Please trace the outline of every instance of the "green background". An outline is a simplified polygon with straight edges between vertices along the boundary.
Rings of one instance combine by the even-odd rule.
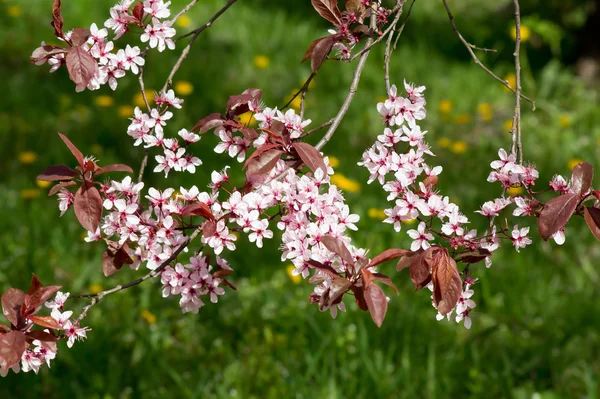
[[[260,251],[242,235],[236,252],[226,255],[236,272],[232,279],[238,289],[194,314],[182,315],[176,300],[161,298],[160,284],[154,280],[108,297],[91,310],[85,321],[93,330],[70,350],[62,341],[51,369],[43,367],[39,374],[12,374],[0,381],[0,398],[44,397],[119,398],[139,397],[298,398],[322,397],[421,398],[462,397],[566,398],[597,397],[600,389],[600,275],[598,269],[600,247],[579,217],[567,227],[567,242],[562,247],[540,240],[534,219],[508,219],[509,224],[531,225],[534,244],[517,253],[509,246],[499,250],[490,269],[478,264],[471,269],[480,282],[475,285],[473,327],[469,330],[453,322],[437,322],[427,291],[415,293],[407,272],[395,273],[392,263],[383,267],[400,289],[400,296],[392,295],[385,324],[378,329],[367,315],[346,299],[348,310],[335,320],[307,303],[312,286],[304,281],[297,285],[280,259],[278,234]],[[72,211],[60,218],[56,200],[35,184],[37,174],[50,164],[74,162],[55,132],[65,133],[86,154],[94,155],[104,164],[119,162],[138,167],[143,151],[132,146],[121,107],[133,105],[139,84],[131,74],[119,81],[119,88],[77,94],[64,69],[49,75],[47,65],[37,67],[29,63],[29,54],[43,40],[53,44],[49,0],[0,1],[0,255],[0,292],[14,286],[25,290],[34,271],[44,284],[59,284],[74,294],[133,280],[143,272],[126,269],[106,280],[100,266],[103,244],[86,244]],[[500,194],[501,188],[485,181],[499,148],[511,146],[506,124],[512,116],[515,96],[474,65],[451,29],[441,2],[418,0],[392,59],[391,80],[400,86],[403,79],[427,86],[428,117],[422,124],[436,157],[431,163],[445,167],[438,187],[470,216],[473,228],[483,229],[485,221],[470,213]],[[239,1],[199,38],[174,81],[191,83],[193,89],[164,132],[170,136],[212,112],[222,112],[228,97],[251,87],[262,87],[267,106],[281,106],[311,73],[308,65],[298,63],[312,40],[326,35],[327,25],[305,1]],[[597,166],[600,126],[597,81],[585,83],[575,76],[576,63],[584,53],[580,33],[591,11],[588,1],[522,1],[523,23],[531,32],[522,49],[524,92],[537,101],[535,113],[523,103],[523,142],[525,158],[540,170],[539,189],[557,172],[568,178],[572,165],[582,159]],[[352,212],[360,214],[359,231],[351,233],[355,244],[377,253],[389,247],[408,247],[405,225],[399,235],[377,217],[388,204],[379,184],[367,185],[368,172],[355,164],[383,129],[375,105],[385,94],[382,69],[383,51],[377,46],[369,57],[356,97],[333,140],[323,150],[341,161],[336,172],[360,184],[359,191],[345,193]],[[451,1],[457,24],[469,42],[499,51],[478,56],[502,78],[512,74],[511,2]],[[331,61],[323,65],[307,98],[306,115],[315,126],[331,118],[342,103],[355,65]],[[146,187],[206,187],[211,171],[236,162],[211,152],[218,140],[210,133],[197,144],[195,154],[205,162],[195,175],[174,174],[168,184],[161,175],[147,173]],[[112,2],[62,2],[66,29],[104,22]],[[178,42],[177,52],[149,52],[145,74],[147,88],[159,90],[184,44]],[[177,28],[181,34],[205,23],[225,1],[201,1],[188,14],[190,26]],[[67,303],[77,312],[87,303],[80,300]],[[269,59],[266,69],[255,63],[257,55]],[[172,10],[179,10],[186,2],[173,0]]]

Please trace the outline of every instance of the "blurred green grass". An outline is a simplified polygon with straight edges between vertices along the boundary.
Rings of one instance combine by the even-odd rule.
[[[380,330],[352,304],[335,321],[308,304],[309,283],[294,284],[277,252],[277,236],[260,251],[241,237],[239,250],[229,255],[238,292],[230,292],[216,305],[207,305],[196,315],[182,315],[176,301],[161,298],[159,285],[152,281],[106,298],[88,315],[89,339],[68,350],[62,343],[56,360],[39,374],[11,374],[0,382],[0,397],[78,397],[87,398],[178,397],[302,398],[383,397],[387,398],[480,397],[598,397],[600,366],[599,247],[579,219],[567,229],[567,243],[562,247],[542,242],[534,232],[535,244],[518,254],[508,247],[499,252],[490,270],[478,265],[473,326],[469,331],[454,323],[436,322],[427,293],[415,293],[405,273],[392,274],[401,294],[392,297],[388,317]],[[119,115],[122,106],[132,106],[138,83],[132,75],[120,80],[118,92],[103,90],[76,94],[64,70],[48,75],[48,68],[29,65],[28,56],[41,40],[51,41],[48,1],[31,0],[0,2],[0,90],[0,203],[4,206],[0,223],[0,289],[26,287],[33,271],[46,283],[60,284],[75,294],[135,279],[140,274],[126,269],[109,280],[102,277],[100,265],[102,246],[83,243],[81,229],[71,212],[59,219],[56,201],[36,185],[35,176],[48,164],[70,162],[70,155],[55,132],[67,134],[86,154],[95,154],[103,164],[122,162],[137,167],[143,154],[126,137],[127,118]],[[428,116],[423,125],[437,157],[434,162],[444,167],[439,187],[468,213],[499,194],[500,188],[484,181],[499,147],[511,145],[505,124],[511,117],[515,97],[468,60],[446,21],[442,7],[416,3],[414,27],[409,24],[392,59],[392,81],[401,86],[402,78],[427,86]],[[250,87],[262,87],[267,105],[281,105],[309,74],[309,67],[298,63],[308,43],[326,33],[327,26],[304,5],[269,1],[239,2],[201,36],[175,80],[191,83],[193,91],[167,128],[171,134],[208,114],[221,111],[228,97]],[[538,102],[536,113],[523,106],[524,155],[541,171],[540,185],[555,173],[569,176],[569,163],[579,158],[597,165],[600,122],[597,90],[587,87],[555,59],[537,68],[536,49],[523,43],[524,91]],[[388,205],[379,187],[366,185],[367,172],[355,164],[382,129],[375,105],[385,93],[381,69],[383,54],[379,47],[371,55],[350,111],[324,152],[341,160],[336,172],[360,183],[360,191],[345,194],[352,211],[361,215],[360,230],[352,236],[356,244],[377,251],[409,245],[404,233],[397,234],[373,216]],[[468,23],[467,31],[498,39],[484,44],[500,49],[499,53],[481,56],[502,77],[511,75],[510,14],[485,14],[479,1],[462,1],[454,12]],[[326,62],[307,97],[307,116],[317,125],[329,119],[341,104],[353,70],[353,64]],[[194,176],[180,175],[175,185],[205,187],[210,172],[230,162],[210,152],[217,140],[207,134],[196,148],[205,165]],[[68,28],[105,20],[111,1],[64,3],[63,14]],[[145,74],[147,88],[159,89],[179,53],[150,53]],[[200,2],[189,14],[191,24],[181,33],[203,23],[220,7],[221,1]],[[148,173],[147,186],[166,187],[162,176]],[[26,151],[38,156],[31,164],[19,162]],[[269,66],[259,69],[256,56],[267,57]],[[440,52],[440,43],[447,43],[453,49]],[[489,21],[504,29],[490,32]],[[173,10],[186,3],[177,0]]]

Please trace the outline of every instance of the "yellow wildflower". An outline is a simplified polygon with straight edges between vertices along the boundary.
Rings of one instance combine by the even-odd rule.
[[[451,140],[445,137],[443,137],[438,140],[438,145],[443,148],[448,148],[451,144]]]
[[[575,166],[584,161],[578,158],[574,158],[568,161],[568,165],[569,169],[573,169]]]
[[[388,97],[380,96],[378,96],[376,101],[379,102],[384,103],[387,99],[388,101]]]
[[[255,120],[252,112],[247,112],[238,116],[238,121],[243,124],[248,126],[252,126],[256,125],[256,120]]]
[[[31,164],[35,162],[37,160],[38,156],[35,152],[31,151],[27,151],[20,153],[18,156],[19,161],[23,164]]]
[[[264,55],[256,55],[253,60],[253,63],[256,68],[261,69],[265,69],[269,67],[270,61],[268,57]]]
[[[300,93],[291,101],[290,105],[291,107],[296,109],[296,110],[300,109],[301,103],[301,99],[302,93]],[[291,91],[291,92],[288,97],[288,101],[301,89],[296,88]]]
[[[22,14],[22,8],[17,5],[11,5],[13,6],[9,6],[6,11],[7,11],[8,16],[15,18],[20,17]]]
[[[507,119],[503,124],[503,130],[509,132],[511,129],[513,124],[513,120],[511,119]]]
[[[566,128],[570,126],[571,124],[571,120],[570,116],[566,114],[562,114],[559,119],[559,123],[561,127]]]
[[[508,188],[507,193],[511,196],[515,196],[523,194],[524,190],[523,187],[519,186],[515,186],[517,187],[512,187]]]
[[[483,121],[490,121],[492,118],[492,109],[490,104],[488,103],[482,103],[477,105],[477,110],[480,116]]]
[[[42,180],[36,179],[36,185],[41,188],[45,188],[49,187],[52,183],[53,182]]]
[[[456,154],[460,154],[466,152],[468,148],[468,144],[465,142],[461,140],[460,140],[451,144],[450,149],[450,151]]]
[[[192,94],[194,90],[193,84],[187,81],[179,81],[174,84],[174,89],[177,94],[182,96],[186,96]]]
[[[95,283],[95,284],[90,285],[89,289],[90,293],[95,294],[97,294],[103,291],[103,287],[99,284]]]
[[[467,114],[464,113],[456,115],[455,120],[456,123],[461,124],[466,124],[470,122],[471,120],[471,116]]]
[[[329,161],[329,165],[334,168],[338,167],[340,163],[339,159],[337,157],[333,156],[328,156]]]
[[[373,219],[383,220],[387,218],[387,215],[385,214],[383,209],[375,208],[369,208],[368,211],[368,216]]]
[[[97,155],[95,156],[102,154],[103,150],[103,148],[101,145],[97,144],[93,144],[90,148],[92,154]]]
[[[141,311],[141,317],[149,324],[151,325],[156,323],[157,319],[155,315],[149,311],[145,309]]]
[[[520,36],[521,42],[525,42],[528,41],[531,36],[531,32],[530,28],[524,25],[520,25]],[[511,28],[510,34],[513,41],[517,40],[516,39],[516,25]]]
[[[291,273],[295,270],[295,266],[293,265],[288,265],[287,269],[287,274],[294,284],[299,284],[302,280],[302,276],[300,275],[295,275]]]
[[[133,98],[133,104],[143,109],[147,108],[146,107],[146,103],[145,103],[143,94],[139,91]],[[149,104],[154,98],[154,92],[150,90],[146,89],[145,92],[146,98]],[[131,116],[133,113],[129,115]]]
[[[128,118],[133,116],[134,112],[134,110],[132,106],[128,105],[123,105],[118,108],[118,115],[123,118]],[[143,103],[143,98],[142,101]]]
[[[345,191],[356,193],[356,192],[360,192],[361,188],[360,183],[350,179],[341,174],[335,174],[330,178],[331,183],[337,186],[341,189]]]
[[[402,220],[402,224],[403,223],[410,225],[413,224],[418,220],[415,218],[412,219]]]
[[[32,188],[34,189],[22,189],[20,193],[22,198],[26,200],[30,200],[38,198],[40,195],[40,190],[36,188]]]
[[[514,74],[510,74],[506,76],[505,76],[504,80],[507,82],[510,87],[515,88],[516,88],[516,77]],[[508,92],[512,91],[504,86],[504,90]]]
[[[453,107],[452,103],[448,100],[442,100],[439,105],[439,111],[446,114],[451,112]]]
[[[183,28],[190,26],[191,22],[191,20],[189,16],[185,15],[182,15],[177,19],[176,24],[177,26]]]
[[[112,106],[114,103],[114,98],[110,96],[106,95],[101,95],[96,97],[94,101],[95,103],[98,107],[102,107],[104,108]]]

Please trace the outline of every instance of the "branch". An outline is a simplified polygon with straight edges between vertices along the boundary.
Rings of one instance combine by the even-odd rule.
[[[514,5],[515,9],[514,13],[515,17],[516,32],[514,57],[516,84],[516,94],[515,107],[512,127],[511,132],[513,138],[511,152],[514,153],[518,150],[519,162],[521,165],[523,161],[523,154],[521,138],[521,115],[520,111],[521,103],[520,104],[521,96],[521,77],[520,54],[520,44],[521,40],[520,29],[520,9],[518,0],[514,0]]]
[[[316,75],[317,74],[313,72],[307,79],[303,85],[302,88],[297,91],[284,106],[280,108],[282,110],[286,108],[293,102],[296,97],[302,93],[303,94],[307,91],[311,81]]]
[[[407,0],[397,0],[397,5],[399,8],[391,25],[392,30],[388,36],[384,58],[384,68],[385,72],[384,74],[386,89],[386,93],[389,93],[390,89],[389,67],[389,63],[391,56],[391,43],[396,26],[399,21],[403,10],[403,6]]]
[[[451,23],[453,29],[470,54],[476,64],[482,68],[483,70],[510,90],[514,93],[518,91],[511,87],[508,81],[502,79],[495,74],[480,61],[472,49],[477,47],[467,42],[459,31],[455,23],[454,18],[450,10],[446,0],[442,0]],[[519,89],[519,96],[532,104],[532,110],[535,110],[535,102],[528,97],[522,94]]]
[[[125,284],[119,285],[113,288],[94,294],[88,294],[72,295],[71,298],[92,298],[92,300],[83,310],[76,320],[77,324],[84,318],[86,317],[88,311],[102,299],[106,296],[119,291],[132,287],[158,275],[163,269],[176,259],[179,254],[202,232],[202,228],[199,227],[188,237],[186,241],[179,246],[168,259],[167,259],[158,267],[142,277]]]
[[[369,50],[374,40],[370,38],[366,41],[365,47],[366,51],[362,55],[357,64],[349,90],[343,103],[336,116],[333,118],[332,123],[325,135],[315,147],[318,150],[322,149],[325,144],[330,140],[341,122],[350,105],[357,90],[362,71],[363,70],[370,52]],[[370,22],[370,26],[372,30],[376,25],[376,18],[371,16]]]

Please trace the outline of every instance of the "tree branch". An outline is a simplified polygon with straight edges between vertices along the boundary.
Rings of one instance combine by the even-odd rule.
[[[521,138],[521,88],[521,77],[520,54],[520,44],[521,40],[520,29],[520,8],[518,0],[514,0],[516,33],[515,42],[514,60],[515,66],[516,89],[515,93],[516,93],[515,107],[512,127],[511,132],[513,138],[511,152],[515,153],[516,150],[518,154],[519,163],[523,164],[523,154]]]
[[[454,20],[454,18],[447,3],[447,0],[442,0],[454,31],[467,49],[476,64],[482,68],[483,70],[510,90],[514,93],[518,92],[513,88],[510,85],[507,81],[499,77],[492,71],[483,64],[478,58],[472,49],[477,47],[467,42],[459,31]],[[532,110],[535,110],[535,101],[526,96],[519,92],[519,96],[532,104]]]

